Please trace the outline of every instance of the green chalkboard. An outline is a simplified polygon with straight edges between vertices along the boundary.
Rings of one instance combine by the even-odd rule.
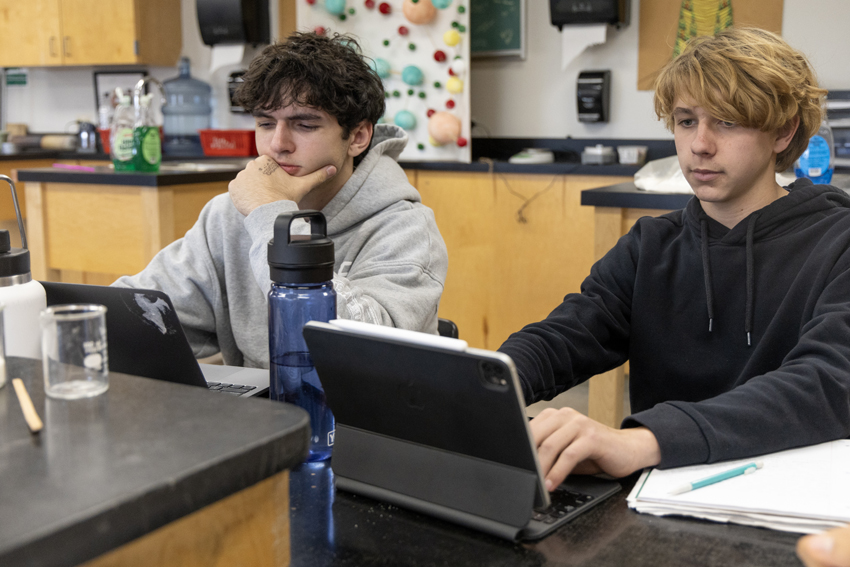
[[[512,56],[525,57],[525,22],[526,0],[470,0],[470,48],[472,56],[476,57],[495,56]]]

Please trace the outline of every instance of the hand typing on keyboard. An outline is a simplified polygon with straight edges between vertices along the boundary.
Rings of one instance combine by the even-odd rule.
[[[570,408],[553,409],[549,408],[541,412],[530,424],[544,476],[547,490],[551,491],[562,483],[570,473],[593,474],[603,472],[615,477],[623,477],[643,468],[660,463],[660,449],[653,433],[645,427],[619,430],[605,426]]]

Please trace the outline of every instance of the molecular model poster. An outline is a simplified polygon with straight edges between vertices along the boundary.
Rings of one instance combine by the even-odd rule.
[[[409,137],[408,144],[399,159],[403,161],[435,161],[470,162],[469,0],[297,0],[298,30],[303,31],[314,30],[320,33],[342,33],[356,36],[369,63],[382,79],[385,91],[386,111],[380,122],[395,124],[405,129]]]

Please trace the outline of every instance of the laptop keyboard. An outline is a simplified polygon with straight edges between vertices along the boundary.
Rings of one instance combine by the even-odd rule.
[[[213,382],[207,382],[208,389],[212,391],[225,393],[232,395],[241,395],[255,389],[255,386],[223,383]]]
[[[549,507],[543,510],[535,510],[532,515],[532,519],[547,524],[554,524],[562,520],[566,521],[571,518],[580,513],[582,507],[589,507],[596,498],[592,495],[586,494],[567,489],[563,487],[559,487],[554,491],[550,493],[550,499],[551,503]]]

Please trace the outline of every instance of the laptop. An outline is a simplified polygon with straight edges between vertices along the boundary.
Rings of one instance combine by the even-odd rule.
[[[336,319],[328,323],[309,322],[304,329],[305,339],[336,421],[332,464],[336,488],[395,504],[513,541],[540,539],[621,490],[618,482],[591,476],[572,475],[552,494],[546,491],[513,360],[504,354],[467,347],[466,341]]]
[[[107,307],[106,319],[109,369],[113,371],[172,382],[203,387],[229,395],[244,397],[252,397],[267,394],[269,387],[269,370],[197,363],[170,298],[162,291],[41,281],[46,293],[48,306],[62,304],[99,304]]]

